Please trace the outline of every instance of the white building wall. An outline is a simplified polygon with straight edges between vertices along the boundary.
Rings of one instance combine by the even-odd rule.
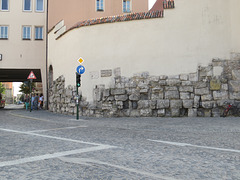
[[[9,0],[9,11],[0,11],[0,25],[8,25],[8,34],[9,36],[7,40],[0,40],[0,54],[2,54],[3,58],[0,62],[0,68],[13,69],[41,69],[43,89],[44,89],[44,94],[46,94],[46,33],[46,20],[47,0],[44,1],[44,12],[36,12],[35,10],[36,0],[32,0],[32,11],[26,12],[23,11],[23,0]],[[22,26],[31,26],[31,40],[22,40]],[[43,40],[34,40],[35,34],[35,26],[40,26],[44,27],[44,35]]]
[[[87,97],[90,102],[92,99],[92,91],[95,85],[102,84],[109,86],[111,85],[111,79],[115,76],[107,77],[101,77],[100,70],[114,69],[120,67],[122,76],[130,77],[135,73],[147,71],[152,75],[172,75],[196,72],[198,65],[207,65],[215,57],[229,59],[231,51],[240,52],[239,38],[235,38],[239,28],[238,21],[240,17],[239,13],[235,14],[231,13],[237,10],[239,2],[235,0],[181,0],[177,0],[174,9],[164,11],[165,17],[163,18],[113,23],[104,24],[84,27],[72,30],[57,40],[54,39],[54,29],[49,35],[49,65],[53,65],[54,79],[63,74],[66,79],[66,85],[75,84],[75,72],[78,65],[77,59],[82,56],[85,60],[84,64],[86,71],[82,78],[82,88],[83,96]],[[94,78],[91,77],[94,73]]]

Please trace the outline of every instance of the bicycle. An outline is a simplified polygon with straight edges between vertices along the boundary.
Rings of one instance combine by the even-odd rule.
[[[228,115],[229,111],[231,111],[231,114],[234,115],[240,116],[240,103],[233,103],[235,104],[228,103],[224,103],[226,104],[226,108],[225,108],[222,116],[225,117]]]

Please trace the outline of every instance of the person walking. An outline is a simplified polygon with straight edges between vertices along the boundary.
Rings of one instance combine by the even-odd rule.
[[[38,105],[39,97],[37,93],[36,96],[34,98],[34,103],[33,101],[34,107],[35,108],[33,109],[38,110]]]
[[[39,109],[43,109],[43,104],[44,98],[43,93],[42,95],[41,93],[39,98],[40,104]]]
[[[34,108],[34,104],[35,94],[32,94],[31,101],[31,107],[30,107],[32,111]]]
[[[26,109],[27,111],[29,106],[30,100],[28,95],[27,94],[26,96],[25,103]]]

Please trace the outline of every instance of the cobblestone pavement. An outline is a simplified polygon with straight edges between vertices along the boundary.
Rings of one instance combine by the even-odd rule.
[[[64,180],[93,179],[146,180],[179,180],[177,179],[188,180],[197,179],[236,180],[240,179],[240,119],[232,117],[222,118],[83,118],[76,120],[74,116],[70,116],[55,114],[42,110],[29,112],[23,109],[15,109],[8,108],[0,110],[0,180]]]

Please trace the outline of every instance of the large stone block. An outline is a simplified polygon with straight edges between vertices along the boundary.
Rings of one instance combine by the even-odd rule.
[[[160,78],[159,76],[151,76],[150,75],[149,80],[153,82],[158,82]]]
[[[179,99],[179,92],[177,91],[166,91],[165,94],[165,98],[168,99]]]
[[[191,108],[193,109],[188,109],[188,117],[197,117],[197,109],[195,108]]]
[[[93,95],[94,100],[99,101],[101,101],[103,96],[103,89],[97,88],[96,87],[93,91],[94,97]]]
[[[151,95],[151,100],[154,100],[163,99],[164,95],[163,93],[154,93],[152,94]]]
[[[166,113],[166,110],[164,109],[159,109],[157,112],[158,116],[160,117],[164,117]]]
[[[228,92],[226,91],[213,91],[213,96],[214,100],[228,99]]]
[[[205,109],[204,112],[204,117],[211,117],[212,115],[212,110],[210,109]]]
[[[111,89],[111,94],[114,95],[122,95],[126,93],[126,90],[123,88],[118,88],[114,89]]]
[[[240,81],[240,70],[232,70],[232,76],[233,80],[237,80]]]
[[[198,77],[197,73],[190,73],[189,76],[189,81],[198,81]]]
[[[181,100],[170,100],[170,108],[175,109],[177,109],[182,108],[183,104],[183,101]]]
[[[147,93],[149,91],[149,87],[147,85],[146,88],[142,88],[140,89],[140,93]]]
[[[159,86],[157,87],[152,88],[152,92],[155,93],[163,92],[164,90],[164,88]]]
[[[171,111],[171,116],[174,117],[179,117],[180,115],[180,109],[176,108],[172,108]]]
[[[139,117],[140,115],[140,111],[138,110],[131,110],[130,113],[130,115],[128,116],[133,117]]]
[[[116,101],[117,110],[118,109],[123,109],[123,101]]]
[[[156,101],[154,100],[141,100],[139,101],[138,102],[138,109],[147,109],[145,108],[155,109],[156,107]]]
[[[129,97],[129,100],[134,101],[138,101],[140,98],[140,93],[133,93],[135,94],[131,94]]]
[[[103,97],[107,97],[110,96],[110,90],[108,89],[104,89],[103,92]]]
[[[215,102],[213,101],[202,101],[202,107],[206,109],[210,109],[213,108]]]
[[[229,93],[229,98],[232,100],[240,100],[240,92],[233,92]]]
[[[226,91],[228,91],[228,84],[222,84],[221,86],[221,90]]]
[[[71,89],[66,89],[65,94],[67,96],[72,96],[73,94],[73,93]]]
[[[124,95],[116,95],[114,96],[116,101],[125,101],[129,98],[128,97],[125,93]]]
[[[185,74],[181,74],[180,76],[180,80],[185,81],[189,80],[189,75]]]
[[[200,100],[200,96],[194,96],[194,103],[193,107],[196,108],[200,107],[199,106]]]
[[[157,109],[162,109],[171,107],[170,106],[170,101],[167,99],[163,99],[161,100],[157,100]]]
[[[182,86],[193,86],[194,83],[191,81],[182,81]]]
[[[147,117],[153,116],[152,115],[152,109],[148,108],[149,109],[141,109],[140,112],[140,116]]]
[[[236,92],[240,92],[240,81],[232,80],[230,81],[229,82],[229,87],[231,91]]]
[[[205,95],[210,94],[210,91],[208,87],[204,87],[206,88],[198,88],[200,89],[196,88],[195,90],[195,94],[198,95]]]
[[[166,80],[160,80],[159,83],[159,85],[163,86],[167,85],[167,84]]]
[[[197,88],[198,89],[208,87],[208,86],[207,82],[199,81],[197,83],[196,81],[195,88]]]
[[[165,86],[165,91],[178,91],[178,87],[176,86]]]
[[[161,80],[165,80],[169,77],[168,76],[164,75],[160,75],[159,78]]]
[[[143,109],[150,108],[150,101],[148,100],[139,100],[138,103],[138,109]]]
[[[126,84],[125,86],[127,87],[134,88],[138,87],[137,86],[137,82],[135,80],[131,80],[127,83]]]
[[[180,86],[181,84],[181,80],[179,79],[167,79],[167,85],[172,86]]]
[[[180,92],[180,99],[185,100],[186,99],[190,99],[190,93],[188,92]]]
[[[180,92],[193,92],[193,86],[180,86],[179,89]]]
[[[220,80],[211,80],[210,83],[210,90],[216,90],[214,91],[219,90],[221,89],[221,84]]]
[[[201,98],[202,101],[211,101],[213,98],[211,94],[207,94],[209,95],[202,95]]]
[[[200,77],[212,76],[213,72],[212,71],[212,66],[207,66],[205,67],[200,67],[199,69],[199,73]]]
[[[220,117],[221,113],[220,115],[220,111],[219,108],[213,108],[212,111],[212,116],[215,117]]]
[[[183,107],[188,109],[193,107],[193,102],[195,101],[191,100],[183,100]]]
[[[215,66],[214,68],[213,66],[213,76],[221,76],[223,72],[223,67],[219,66]]]

